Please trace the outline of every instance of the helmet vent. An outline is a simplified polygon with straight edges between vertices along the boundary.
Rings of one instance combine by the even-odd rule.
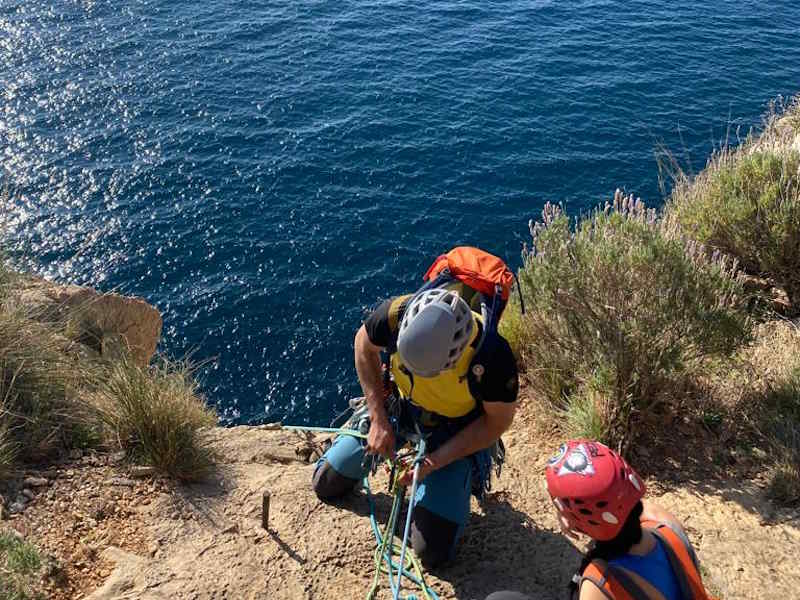
[[[608,523],[615,525],[619,523],[619,521],[616,517],[616,516],[609,512],[605,512],[602,514],[602,518]]]
[[[606,507],[608,503],[609,502],[604,501],[600,501],[596,503],[596,508],[597,508],[601,509]]]
[[[398,333],[398,351],[411,372],[424,377],[432,377],[442,371],[454,368],[468,344],[475,327],[473,316],[468,304],[455,292],[438,288],[424,291],[412,298],[403,316]]]
[[[588,509],[584,508],[579,509],[579,512],[584,515],[592,515],[592,511]]]

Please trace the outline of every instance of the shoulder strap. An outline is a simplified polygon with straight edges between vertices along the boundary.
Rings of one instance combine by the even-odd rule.
[[[581,587],[584,581],[589,581],[595,585],[609,600],[618,600],[610,592],[608,581],[606,575],[606,571],[607,567],[603,561],[598,560],[594,560],[584,569],[583,573],[575,573],[574,579],[577,585],[576,590],[576,594],[573,600],[578,600]]]
[[[392,334],[395,335],[399,327],[401,314],[401,308],[404,312],[406,306],[412,295],[402,295],[394,298],[391,302],[387,314],[389,329]]]
[[[650,530],[661,542],[684,597],[696,600],[706,600],[708,596],[703,585],[700,575],[692,560],[683,540],[667,525],[662,523]]]
[[[609,580],[614,581],[629,595],[632,600],[651,600],[650,596],[644,591],[641,587],[625,570],[609,565],[608,570]],[[619,595],[617,591],[615,597]],[[612,589],[614,588],[612,583]]]

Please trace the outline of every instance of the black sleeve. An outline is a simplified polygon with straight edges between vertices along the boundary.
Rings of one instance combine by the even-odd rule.
[[[391,298],[383,302],[367,316],[364,322],[368,337],[373,344],[384,348],[393,347],[396,343],[400,323],[409,300],[413,295],[404,295]]]
[[[364,325],[369,339],[373,344],[384,348],[390,346],[392,342],[392,332],[389,326],[389,311],[392,303],[392,299],[388,299],[383,302],[368,315],[364,321]]]
[[[486,402],[500,402],[511,403],[517,401],[519,382],[518,371],[514,355],[507,341],[500,337],[497,341],[497,347],[486,367],[485,372],[479,383],[481,397]]]

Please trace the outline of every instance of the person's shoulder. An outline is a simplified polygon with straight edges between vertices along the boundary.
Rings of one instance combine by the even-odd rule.
[[[504,365],[507,369],[512,368],[515,372],[517,369],[517,364],[516,357],[508,341],[502,335],[498,334],[495,351],[492,355],[492,364]]]
[[[484,372],[477,383],[479,387],[476,391],[484,402],[499,402],[512,403],[516,401],[518,396],[519,380],[518,371],[515,357],[507,341],[503,337],[498,335],[491,352],[487,354],[484,364]],[[473,378],[476,376],[473,370]]]
[[[396,336],[400,321],[404,312],[411,295],[403,295],[388,298],[376,305],[369,313],[364,320],[364,324],[369,338],[372,343],[379,346],[384,347],[390,346]]]
[[[584,579],[581,584],[578,597],[579,600],[608,600],[608,595],[593,581],[589,579]]]

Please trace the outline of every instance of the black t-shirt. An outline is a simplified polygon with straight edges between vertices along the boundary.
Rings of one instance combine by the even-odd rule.
[[[480,389],[480,397],[486,402],[505,402],[510,403],[516,401],[518,393],[518,371],[515,358],[507,341],[498,335],[496,351],[489,355],[484,365],[485,371],[480,380],[474,383]],[[368,337],[374,345],[386,348],[396,346],[397,334],[405,309],[412,296],[408,295],[389,299],[383,302],[367,316],[364,323]]]

